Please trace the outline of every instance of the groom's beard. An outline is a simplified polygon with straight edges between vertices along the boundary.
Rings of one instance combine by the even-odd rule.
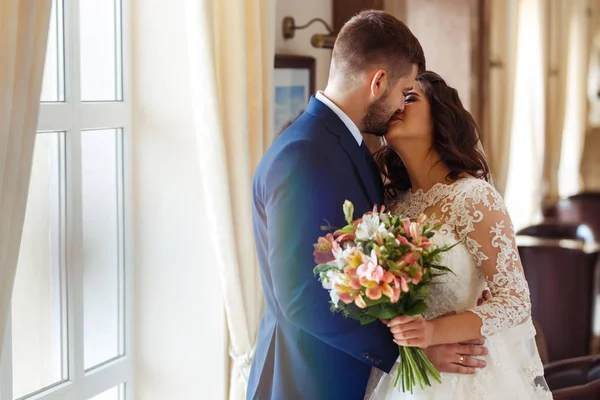
[[[389,121],[394,113],[388,112],[389,108],[387,96],[385,96],[369,106],[365,115],[362,121],[363,132],[381,137],[387,133],[389,126]]]

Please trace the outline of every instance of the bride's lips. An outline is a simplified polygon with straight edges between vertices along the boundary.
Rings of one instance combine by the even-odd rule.
[[[398,121],[402,121],[403,119],[401,113],[397,112],[393,114],[389,121],[390,124]]]

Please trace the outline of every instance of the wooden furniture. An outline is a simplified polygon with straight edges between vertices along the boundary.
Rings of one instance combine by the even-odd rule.
[[[598,258],[598,248],[595,244],[576,239],[547,238],[521,235],[517,235],[517,244],[530,290],[532,306],[532,315],[544,332],[549,361],[556,361],[590,354],[592,343],[592,326],[597,277],[596,265]]]
[[[545,212],[545,215],[556,218],[558,221],[566,223],[584,223],[590,227],[596,238],[600,238],[600,192],[584,192],[560,201],[555,207]]]
[[[538,238],[555,239],[570,239],[582,241],[589,244],[593,244],[595,237],[591,229],[587,225],[579,223],[573,223],[557,221],[547,221],[539,224],[529,226],[517,232],[517,235],[534,237]]]
[[[545,379],[552,392],[554,400],[596,400],[600,398],[600,355],[594,355],[592,356],[587,356],[555,362],[545,366]]]

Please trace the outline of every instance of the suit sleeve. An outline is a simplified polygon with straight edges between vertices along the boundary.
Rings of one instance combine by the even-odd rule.
[[[265,206],[267,218],[269,261],[275,295],[285,318],[300,328],[332,346],[388,373],[398,356],[398,350],[387,327],[378,321],[362,327],[359,322],[330,312],[329,295],[314,275],[313,244],[324,233],[321,229],[325,219],[331,222],[343,220],[342,205],[349,188],[344,187],[344,182],[354,178],[354,171],[340,171],[332,162],[325,149],[320,149],[307,141],[288,144],[278,155],[265,181]]]

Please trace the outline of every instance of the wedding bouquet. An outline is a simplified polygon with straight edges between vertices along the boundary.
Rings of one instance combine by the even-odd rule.
[[[345,201],[343,209],[347,226],[318,239],[318,243],[314,244],[314,255],[317,265],[314,270],[324,288],[329,290],[332,311],[357,320],[364,325],[381,319],[388,320],[400,315],[415,316],[423,314],[427,309],[428,287],[436,276],[450,272],[449,268],[439,265],[441,253],[449,250],[453,246],[435,247],[430,240],[438,227],[432,226],[424,215],[415,221],[399,217],[376,207],[357,220],[353,220],[354,207],[351,202]],[[402,376],[402,391],[411,391],[417,382],[421,388],[431,386],[430,377],[440,382],[440,374],[427,358],[422,349],[413,347],[400,347],[400,366],[394,382],[395,387]],[[333,230],[329,225],[324,230]]]

